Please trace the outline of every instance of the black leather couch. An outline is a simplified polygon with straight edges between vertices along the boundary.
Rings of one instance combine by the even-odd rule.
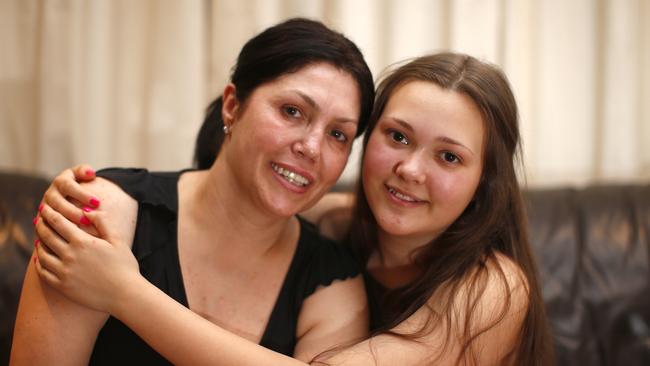
[[[560,188],[528,191],[530,233],[542,275],[544,296],[555,339],[558,365],[623,365],[627,366],[650,365],[650,184],[642,185],[592,186],[580,189]],[[33,239],[32,220],[36,212],[39,200],[47,185],[47,180],[34,176],[5,173],[0,174],[0,365],[8,363],[15,314],[25,267],[31,255]]]

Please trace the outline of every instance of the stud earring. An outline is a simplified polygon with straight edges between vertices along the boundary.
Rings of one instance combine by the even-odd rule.
[[[224,134],[227,135],[230,133],[230,130],[228,126],[226,125],[224,125],[222,129]]]

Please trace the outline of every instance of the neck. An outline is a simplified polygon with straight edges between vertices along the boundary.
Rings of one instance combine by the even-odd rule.
[[[395,236],[378,229],[378,242],[377,251],[372,253],[368,263],[368,270],[373,276],[378,281],[388,288],[394,288],[404,286],[413,281],[421,274],[421,269],[414,264],[413,260],[415,251],[430,242],[431,238],[419,238]]]
[[[227,251],[236,256],[238,252],[248,256],[263,255],[271,252],[286,241],[298,226],[296,217],[281,217],[272,215],[262,210],[252,202],[250,198],[241,192],[222,163],[218,159],[210,170],[184,174],[179,185],[181,193],[179,200],[179,206],[182,202],[187,210],[188,223],[207,233],[211,237],[210,243],[212,247],[222,245],[227,246]]]
[[[393,267],[413,266],[413,254],[420,248],[431,242],[432,238],[428,237],[414,237],[398,236],[387,233],[380,229],[378,229],[378,253],[381,258],[381,265],[388,268]]]

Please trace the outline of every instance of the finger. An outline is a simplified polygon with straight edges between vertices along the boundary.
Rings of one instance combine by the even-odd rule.
[[[80,225],[79,228],[83,231],[92,236],[100,238],[104,238],[100,233],[98,229],[92,223],[92,218],[91,221],[90,219],[91,223],[90,225]]]
[[[34,267],[37,273],[42,280],[47,284],[52,287],[56,288],[60,288],[62,283],[60,279],[52,272],[47,268],[41,265],[39,258],[36,256],[34,256]]]
[[[73,216],[74,217],[69,217],[64,214],[64,216],[73,222],[79,222],[79,228],[89,234],[96,237],[100,237],[99,231],[95,228],[93,219],[95,218],[91,213],[96,210],[94,208],[82,205],[81,203],[74,199],[70,199],[73,204],[77,207],[81,209],[82,213],[79,217]]]
[[[50,208],[49,206],[45,205],[41,213],[42,219],[65,241],[71,244],[93,239],[94,238],[82,230],[74,223],[69,220],[59,213]]]
[[[41,264],[40,265],[46,268],[49,272],[53,273],[57,278],[61,278],[62,270],[64,269],[64,265],[60,258],[55,255],[44,243],[40,243],[35,250],[36,258],[37,258],[36,262]]]
[[[73,173],[76,181],[90,181],[96,178],[96,174],[94,169],[90,165],[86,164],[80,164],[72,168]]]
[[[56,254],[60,258],[65,258],[68,253],[69,248],[69,244],[43,220],[39,220],[35,227],[36,234],[39,241],[35,241],[35,247],[41,246],[45,245],[50,250]]]
[[[92,217],[87,215],[95,209],[85,206],[79,209],[76,205],[76,202],[71,203],[61,197],[53,199],[49,202],[55,202],[58,207],[50,207],[53,209],[63,215],[64,217],[72,222],[77,223],[79,228],[90,235],[96,237],[100,237],[100,233],[93,224]],[[38,222],[41,213],[46,204],[41,203],[38,214],[34,219],[34,223]]]
[[[47,205],[61,214],[69,220],[76,223],[81,223],[82,221],[84,211],[81,205],[77,206],[75,198],[66,199],[56,187],[52,186],[46,191],[42,205],[39,209],[42,211],[42,206]]]
[[[100,203],[99,199],[91,194],[79,184],[72,169],[68,169],[57,176],[53,181],[52,186],[59,191],[64,198],[73,198],[84,204],[95,208],[99,207]]]
[[[91,235],[95,236],[100,238],[107,239],[107,233],[109,232],[106,227],[105,221],[106,213],[100,210],[89,210],[84,212],[84,216],[87,218],[91,225],[81,226],[81,230],[82,229]]]

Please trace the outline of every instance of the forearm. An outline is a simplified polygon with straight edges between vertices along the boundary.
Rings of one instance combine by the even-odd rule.
[[[215,365],[258,365],[262,364],[285,365],[304,365],[303,363],[255,344],[231,333],[206,320],[175,301],[143,278],[139,278],[137,282],[131,284],[122,301],[118,301],[112,309],[113,315],[120,320],[135,332],[152,347],[171,362],[180,365],[208,364]]]

